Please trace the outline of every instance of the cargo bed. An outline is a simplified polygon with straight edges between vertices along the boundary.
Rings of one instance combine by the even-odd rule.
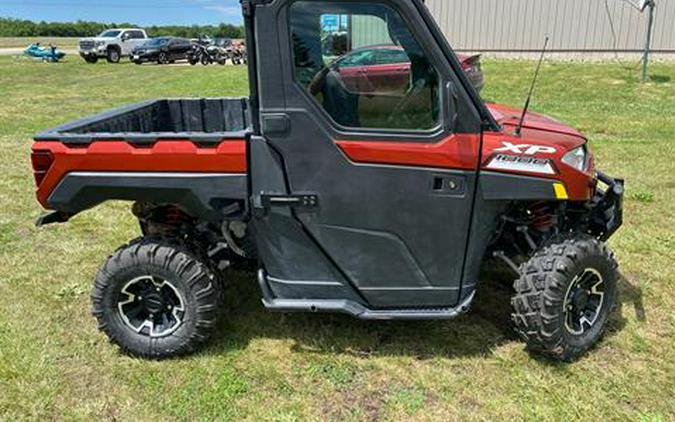
[[[203,99],[167,99],[151,100],[115,109],[68,123],[41,133],[35,137],[35,141],[57,141],[69,144],[85,144],[101,140],[122,140],[133,143],[153,143],[160,139],[172,139],[191,140],[197,143],[217,143],[224,139],[244,138],[249,128],[248,98],[205,98]]]

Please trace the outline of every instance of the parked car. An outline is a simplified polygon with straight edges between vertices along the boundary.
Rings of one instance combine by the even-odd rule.
[[[109,63],[118,63],[122,57],[129,56],[135,48],[141,45],[147,41],[148,37],[144,30],[136,28],[107,29],[96,37],[81,39],[79,42],[79,53],[82,58],[89,63],[95,63],[101,58],[106,58]]]
[[[186,60],[192,48],[192,44],[188,39],[173,37],[159,37],[148,40],[142,45],[132,51],[131,61],[139,65],[145,62],[156,62],[159,64],[166,64],[174,62],[178,60]]]
[[[356,49],[336,59],[333,63],[333,67],[338,71],[348,87],[362,91],[369,89],[364,84],[371,85],[372,89],[388,88],[393,91],[404,90],[410,79],[410,61],[403,48],[395,45],[379,45]],[[484,85],[484,75],[481,68],[480,55],[474,55],[470,56],[457,54],[463,69],[475,89],[480,92]]]

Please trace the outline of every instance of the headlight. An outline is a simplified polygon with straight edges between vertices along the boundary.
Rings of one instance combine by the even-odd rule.
[[[97,41],[96,44],[97,48],[98,47],[105,45],[105,41]]]
[[[585,145],[574,149],[570,151],[563,156],[562,161],[566,164],[580,171],[585,171],[587,166],[587,159],[588,153]]]

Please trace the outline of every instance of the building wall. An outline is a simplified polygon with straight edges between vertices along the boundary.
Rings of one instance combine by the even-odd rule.
[[[453,48],[460,51],[507,52],[523,52],[540,50],[546,36],[550,37],[549,50],[561,52],[624,52],[643,51],[646,39],[647,11],[642,13],[628,4],[628,0],[426,0],[426,4],[436,19]],[[656,52],[675,53],[675,0],[656,0],[656,7],[652,47]],[[613,36],[608,11],[614,24],[616,43]]]
[[[351,19],[352,35],[352,43],[351,47],[354,49],[365,46],[378,45],[388,45],[393,43],[390,37],[386,22],[379,18],[372,16],[356,15]]]

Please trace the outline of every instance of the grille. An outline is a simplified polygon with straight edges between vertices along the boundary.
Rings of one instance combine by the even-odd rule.
[[[79,43],[80,49],[85,50],[89,50],[94,48],[95,47],[95,43],[94,41],[86,40],[84,41],[80,41]]]

